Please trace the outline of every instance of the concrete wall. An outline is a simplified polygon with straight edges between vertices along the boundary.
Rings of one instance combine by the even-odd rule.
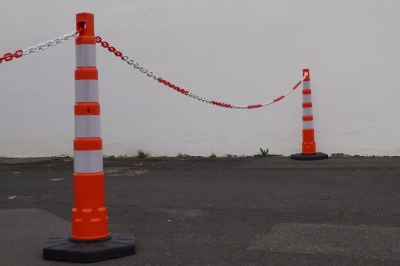
[[[14,0],[1,2],[0,31],[0,53],[4,53],[26,48],[73,31],[75,26],[75,14],[81,12],[95,13],[96,33],[127,55],[155,73],[196,94],[216,100],[241,105],[267,102],[286,92],[300,79],[303,68],[310,68],[313,96],[315,134],[318,151],[329,153],[344,153],[354,155],[400,155],[400,74],[400,0],[342,0],[329,1],[311,0],[265,0],[245,1],[233,0],[107,1],[103,0],[35,1]],[[175,156],[179,153],[193,155],[251,155],[259,153],[259,148],[268,149],[272,153],[286,155],[301,152],[302,98],[300,89],[281,101],[268,107],[254,110],[232,110],[205,104],[184,96],[152,80],[99,46],[97,51],[102,115],[102,134],[105,155],[135,155],[140,148],[154,156]],[[0,156],[15,157],[72,155],[74,134],[73,124],[75,49],[73,40],[0,65]]]

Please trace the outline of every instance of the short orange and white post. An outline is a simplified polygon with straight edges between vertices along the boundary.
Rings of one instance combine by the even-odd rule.
[[[302,137],[303,135],[302,149],[302,153],[294,154],[291,155],[291,158],[297,160],[315,160],[328,159],[328,155],[320,152],[316,152],[316,146],[314,136],[314,128],[313,117],[311,96],[310,73],[309,69],[303,69],[303,77],[305,77],[303,81],[303,88],[302,92],[303,98],[303,117],[302,115],[303,124]]]
[[[133,236],[129,234],[110,234],[108,230],[108,216],[105,204],[105,178],[103,170],[103,158],[101,132],[98,81],[98,72],[96,66],[96,43],[94,33],[94,15],[89,13],[81,13],[76,15],[76,25],[79,35],[76,39],[75,100],[75,129],[74,152],[74,168],[73,181],[74,193],[72,215],[72,232],[70,238],[60,237],[52,238],[47,241],[43,250],[43,259],[56,260],[61,260],[77,262],[92,262],[131,255],[135,254],[135,242]]]

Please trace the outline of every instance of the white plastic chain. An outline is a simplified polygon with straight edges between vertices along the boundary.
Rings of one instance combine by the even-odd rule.
[[[139,65],[139,63],[138,63],[133,60],[129,59],[129,57],[127,56],[123,56],[122,59],[123,61],[127,62],[127,64],[132,66],[136,69],[141,70],[139,71],[145,74],[149,77],[151,77],[155,80],[157,81],[158,77],[152,72]]]
[[[164,83],[165,80],[160,81],[158,77],[152,72],[142,66],[138,63],[131,59],[127,56],[123,56],[122,59],[123,61],[127,62],[127,64],[132,66],[136,69],[157,81],[161,82],[165,85],[175,89],[179,88],[179,92],[194,99],[210,104],[216,105],[222,107],[237,109],[254,109],[268,106],[283,99],[291,93],[303,82],[307,75],[304,76],[296,83],[297,84],[284,94],[277,98],[268,102],[262,104],[240,105],[235,105],[222,103],[215,101],[209,99],[205,97],[202,97],[186,90],[181,89],[172,84],[168,83]]]
[[[40,50],[44,50],[51,46],[54,46],[65,41],[71,40],[70,39],[78,36],[80,34],[76,31],[71,32],[73,33],[67,34],[66,34],[62,37],[58,37],[52,40],[50,40],[44,43],[41,43],[35,46],[32,46],[28,48],[23,50],[22,55],[26,55],[32,53],[32,52],[36,52]]]

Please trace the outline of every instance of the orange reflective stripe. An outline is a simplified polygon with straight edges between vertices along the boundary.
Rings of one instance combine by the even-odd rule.
[[[302,104],[303,108],[311,108],[312,107],[312,103],[311,102],[307,102]]]
[[[74,108],[75,110],[75,115],[100,115],[100,104],[98,103],[78,102],[80,103],[76,103]]]
[[[311,89],[303,89],[302,92],[302,94],[311,94]]]
[[[74,150],[77,151],[83,151],[98,150],[102,150],[102,139],[100,138],[76,138],[74,141]]]
[[[310,116],[303,116],[303,119],[301,120],[306,121],[313,121],[313,116],[312,115]]]
[[[75,71],[75,80],[98,80],[98,71],[96,67],[77,67]]]

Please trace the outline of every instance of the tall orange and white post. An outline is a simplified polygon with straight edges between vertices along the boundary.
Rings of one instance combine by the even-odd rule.
[[[131,255],[135,254],[135,244],[134,237],[129,234],[110,234],[108,230],[108,216],[105,204],[105,178],[103,170],[103,158],[100,119],[100,111],[98,81],[98,72],[96,66],[96,43],[94,33],[94,15],[89,13],[79,13],[76,17],[76,25],[79,35],[76,39],[75,100],[75,129],[74,152],[74,172],[73,176],[74,198],[74,205],[72,211],[72,230],[71,237],[61,237],[51,238],[47,241],[43,250],[43,259],[56,260],[61,260],[77,262],[92,262]]]
[[[303,124],[302,137],[303,135],[302,149],[302,153],[294,154],[291,155],[291,158],[297,160],[315,160],[328,159],[328,155],[320,152],[316,152],[316,146],[314,138],[314,130],[313,117],[311,96],[310,73],[309,69],[303,69],[303,77],[305,77],[303,81],[303,88],[302,92],[303,98],[303,117],[302,115]]]

